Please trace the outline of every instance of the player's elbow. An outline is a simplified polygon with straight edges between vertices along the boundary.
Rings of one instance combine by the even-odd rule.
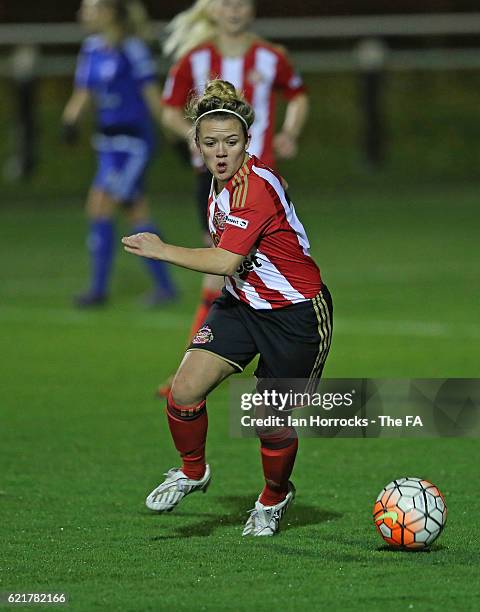
[[[221,271],[220,273],[225,276],[230,276],[234,274],[237,270],[243,259],[243,256],[227,251],[223,249],[217,249],[217,252],[220,256],[219,260]]]
[[[236,263],[225,263],[224,266],[224,270],[223,275],[228,276],[232,276],[236,272],[238,268],[238,264]]]
[[[308,116],[310,108],[310,101],[307,93],[303,92],[293,98],[291,102],[293,108],[295,108],[296,112],[305,117]]]

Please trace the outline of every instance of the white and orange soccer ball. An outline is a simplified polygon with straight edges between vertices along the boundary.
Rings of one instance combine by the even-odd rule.
[[[387,544],[395,548],[412,549],[422,549],[433,543],[438,537],[445,526],[447,515],[447,509],[443,495],[436,486],[424,479],[408,477],[395,480],[386,485],[377,497],[373,511],[373,520],[378,531]]]

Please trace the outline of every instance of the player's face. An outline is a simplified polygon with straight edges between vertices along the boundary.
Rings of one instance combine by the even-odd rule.
[[[110,7],[106,6],[99,0],[83,0],[78,15],[82,24],[88,31],[95,32],[100,32],[112,22],[113,18],[113,12]]]
[[[251,0],[218,0],[215,7],[214,13],[219,29],[228,34],[239,34],[247,30],[254,17],[254,2]]]
[[[205,118],[200,123],[197,138],[197,144],[205,164],[216,180],[219,188],[223,188],[225,185],[240,168],[244,162],[248,143],[245,138],[244,132],[240,121],[234,117],[225,119]]]

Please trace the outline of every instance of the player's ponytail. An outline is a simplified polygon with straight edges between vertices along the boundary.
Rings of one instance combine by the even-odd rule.
[[[186,112],[186,116],[193,122],[197,129],[201,120],[204,115],[218,119],[225,119],[231,116],[237,116],[241,122],[246,138],[249,130],[254,121],[255,114],[253,109],[240,93],[235,89],[234,85],[227,81],[218,79],[208,82],[203,95],[192,98],[187,106]]]
[[[193,48],[215,36],[217,28],[213,15],[215,0],[197,0],[190,8],[180,13],[167,25],[166,30],[168,35],[163,44],[163,51],[165,55],[170,56],[177,59],[189,52]]]

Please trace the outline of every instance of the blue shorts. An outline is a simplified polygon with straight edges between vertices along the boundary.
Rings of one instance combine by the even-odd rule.
[[[143,195],[145,176],[147,168],[152,156],[152,145],[146,140],[135,136],[123,135],[108,136],[101,134],[95,134],[93,144],[98,156],[98,167],[93,183],[94,187],[109,194],[116,200],[123,204],[128,204],[136,200]]]

